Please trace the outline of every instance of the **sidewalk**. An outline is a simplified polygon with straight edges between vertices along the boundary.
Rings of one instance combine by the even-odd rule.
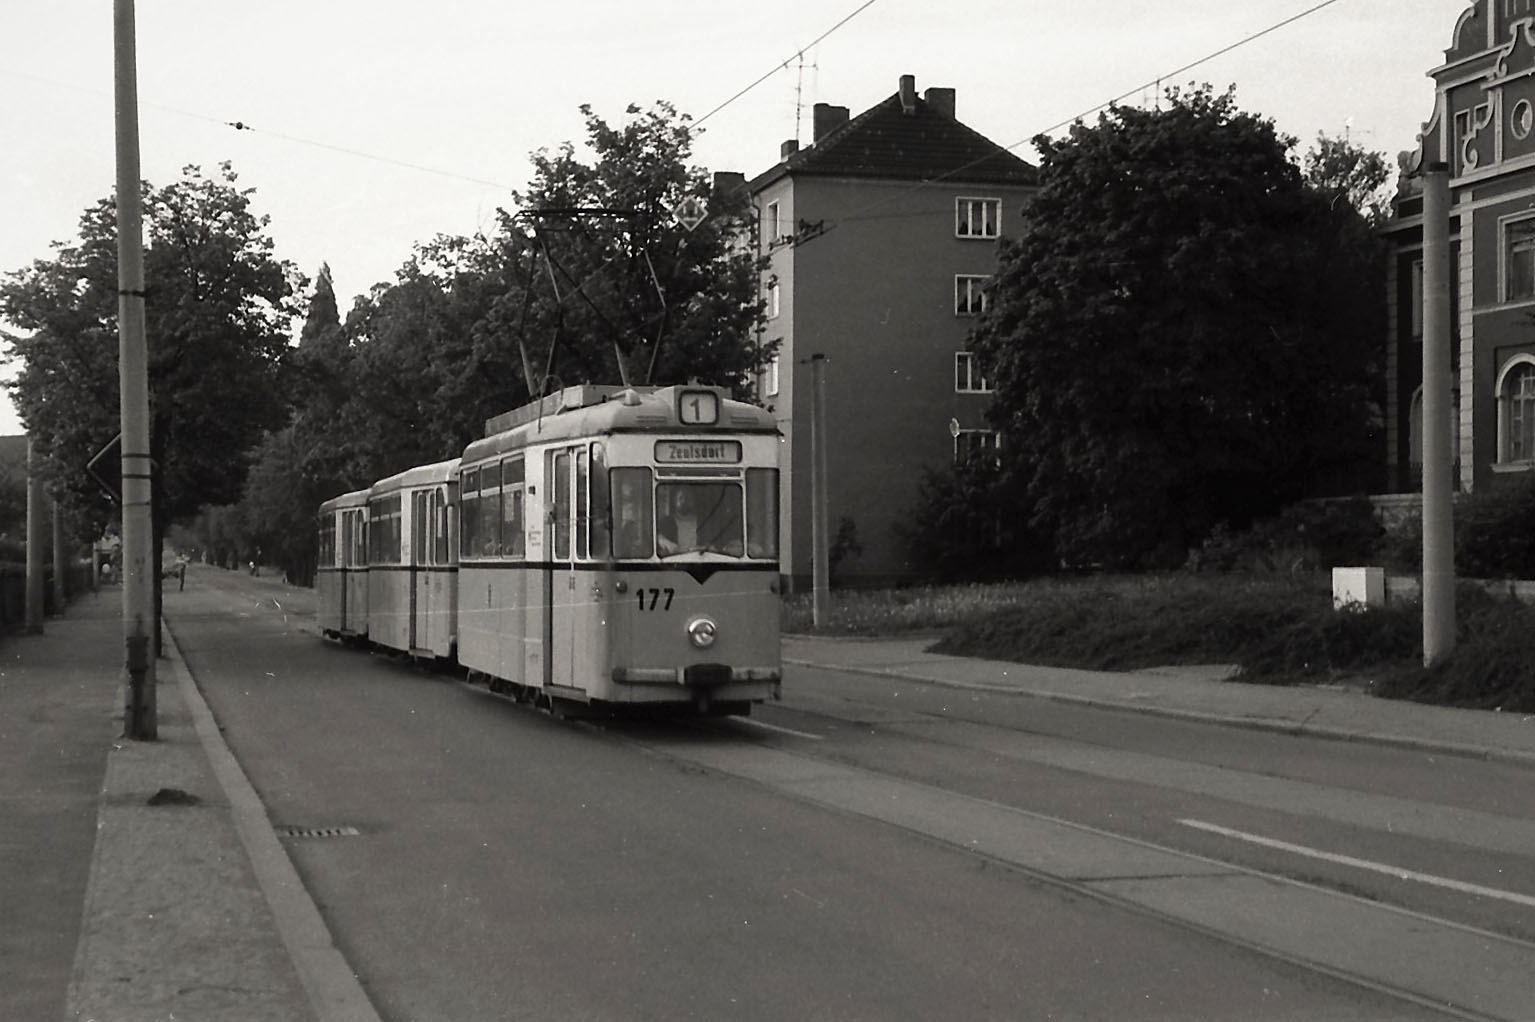
[[[0,1007],[2,1019],[132,1022],[173,1019],[265,1022],[377,1020],[341,958],[174,648],[157,664],[159,742],[122,740],[120,591],[110,588],[78,600],[40,636],[9,636],[0,641]],[[1281,731],[1379,742],[1535,765],[1535,717],[1433,708],[1318,688],[1277,688],[1222,682],[1217,671],[1190,669],[1114,674],[979,661],[924,653],[928,639],[854,640],[788,636],[783,643],[785,662]]]
[[[783,638],[784,663],[841,669],[894,678],[991,691],[1265,730],[1420,749],[1425,751],[1497,760],[1535,767],[1535,716],[1437,707],[1377,698],[1356,691],[1310,686],[1289,687],[1247,684],[1225,680],[1227,672],[1222,668],[1174,667],[1127,673],[1102,672],[978,660],[924,652],[933,638],[903,639],[827,638],[795,635]]]
[[[207,712],[178,658],[161,659],[157,666],[158,742],[132,742],[122,739],[123,699],[120,678],[123,655],[120,590],[112,587],[79,598],[62,617],[48,619],[42,636],[9,635],[0,642],[0,902],[5,908],[0,960],[0,1018],[124,1022],[209,1019],[272,1022],[318,1018],[253,866],[249,844],[237,827],[237,811],[214,769],[214,755],[193,718]]]

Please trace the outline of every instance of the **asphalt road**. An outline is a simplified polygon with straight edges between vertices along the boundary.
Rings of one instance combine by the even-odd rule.
[[[1433,935],[1440,966],[1466,973],[1498,968],[1500,947],[1456,963],[1466,934],[1531,938],[1535,817],[1528,770],[1378,748],[1305,740],[824,671],[790,670],[783,704],[763,708],[751,722],[600,724],[560,721],[403,662],[318,640],[306,598],[238,574],[203,570],[165,606],[185,659],[275,824],[296,829],[288,853],[384,1019],[720,1018],[1399,1019],[1447,1017],[1388,983],[1360,984],[1360,954],[1411,970]],[[1284,941],[1231,918],[1239,906],[1270,897],[1292,940],[1340,944],[1311,966],[1308,954],[1260,953]],[[1409,936],[1379,926],[1377,902],[1409,909]]]

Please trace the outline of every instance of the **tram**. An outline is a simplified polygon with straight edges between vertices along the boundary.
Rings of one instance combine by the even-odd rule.
[[[324,581],[327,575],[357,570],[339,549],[354,540],[360,507],[366,515],[365,635],[376,646],[455,661],[492,690],[543,705],[586,703],[613,707],[674,704],[711,714],[740,714],[780,693],[779,578],[779,434],[770,412],[730,398],[724,388],[688,385],[659,388],[579,386],[489,420],[485,437],[470,444],[457,459],[411,469],[322,505],[320,620],[325,634],[356,635],[354,581]]]
[[[373,484],[367,495],[369,641],[420,658],[451,659],[456,643],[457,553],[453,539],[453,514],[458,458],[407,470]]]
[[[778,431],[768,411],[730,399],[721,387],[676,386],[658,389],[577,387],[558,394],[551,413],[539,402],[490,424],[501,428],[466,448],[460,460],[459,662],[494,687],[526,698],[613,704],[689,703],[704,713],[739,713],[779,692]]]
[[[367,502],[370,490],[362,489],[340,495],[321,504],[318,513],[319,535],[316,578],[318,626],[323,636],[352,640],[366,639],[368,634],[368,553],[366,538]]]

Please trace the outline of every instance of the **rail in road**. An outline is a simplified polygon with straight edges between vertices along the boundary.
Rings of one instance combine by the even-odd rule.
[[[917,1017],[944,1004],[1004,1016],[1010,995],[1082,1017],[1122,1017],[1139,989],[1137,1017],[1528,1018],[1535,999],[1535,822],[1529,771],[1513,766],[1259,733],[806,668],[790,669],[783,700],[742,721],[559,721],[393,659],[334,649],[307,632],[307,592],[218,572],[195,600],[167,606],[200,684],[277,823],[293,826],[284,842],[385,1018],[429,1018],[459,997],[466,1010],[500,1002],[479,986],[438,987],[408,956],[471,927],[490,943],[517,942],[524,976],[542,973],[611,924],[653,938],[630,959],[601,959],[634,982],[652,983],[678,966],[659,948],[688,946],[706,969],[733,969],[752,980],[727,1004],[687,1001],[692,1010],[768,1018],[787,1010],[765,976],[790,964],[800,978],[797,1009],[838,1017]],[[519,989],[535,1008],[624,1018],[615,1001],[555,981]],[[447,862],[443,889],[462,890],[462,921],[436,920],[443,904],[409,889],[429,863]],[[751,963],[721,951],[747,939],[738,932],[695,944],[695,930],[717,914],[754,923]],[[528,915],[585,918],[560,940],[521,932]],[[992,957],[1030,975],[1011,981],[973,970],[952,985],[937,977]],[[906,965],[863,986],[847,971],[876,953]],[[1098,948],[1116,967],[1098,972],[1061,948]],[[357,837],[316,841],[303,831],[350,821]],[[517,868],[477,857],[479,847],[515,847]],[[413,952],[393,935],[405,918],[422,934]],[[492,950],[456,948],[460,961],[493,964]],[[261,639],[233,650],[230,626]],[[626,884],[606,875],[617,863],[637,871]],[[430,851],[410,843],[416,830],[431,830]],[[658,1014],[679,1005],[640,999]],[[684,883],[683,893],[639,889]],[[901,928],[931,930],[925,944]]]

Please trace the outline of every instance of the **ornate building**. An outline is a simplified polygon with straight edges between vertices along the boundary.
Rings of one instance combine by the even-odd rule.
[[[1456,478],[1463,492],[1485,488],[1535,468],[1535,0],[1474,0],[1456,22],[1443,64],[1429,72],[1436,85],[1432,118],[1425,124],[1417,152],[1403,155],[1403,186],[1396,199],[1396,214],[1384,232],[1393,249],[1388,273],[1387,426],[1389,468],[1397,490],[1414,489],[1421,464],[1422,240],[1423,202],[1416,175],[1426,163],[1443,162],[1449,166],[1451,193],[1451,315],[1454,358]]]

